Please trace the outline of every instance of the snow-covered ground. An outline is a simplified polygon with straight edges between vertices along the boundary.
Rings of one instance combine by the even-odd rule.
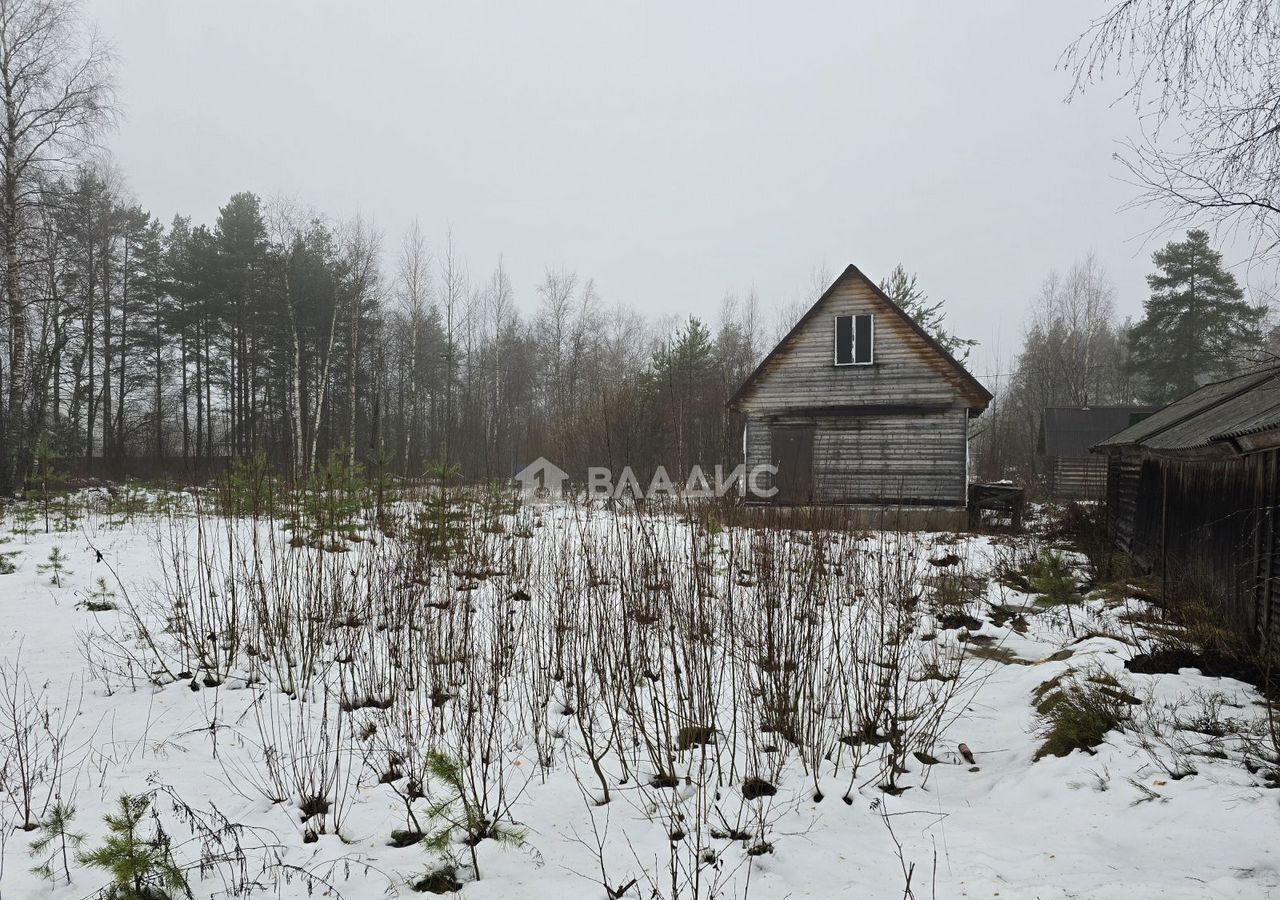
[[[627,897],[903,897],[936,897],[1135,898],[1280,897],[1280,793],[1244,764],[1266,713],[1253,687],[1186,669],[1176,674],[1133,675],[1123,662],[1147,645],[1142,603],[1100,596],[1050,610],[991,576],[1001,556],[1020,551],[1011,539],[974,536],[833,535],[813,537],[704,527],[681,521],[557,508],[491,518],[479,552],[441,572],[371,530],[342,554],[289,546],[283,527],[192,516],[85,512],[58,531],[7,512],[0,548],[17,570],[0,576],[0,660],[50,708],[49,731],[65,733],[61,779],[40,786],[73,803],[88,847],[102,842],[102,818],[122,793],[151,793],[180,865],[211,864],[187,873],[195,897],[232,897],[228,883],[256,881],[262,896],[374,898],[401,895],[443,858],[419,845],[392,847],[392,832],[410,827],[403,796],[429,750],[440,750],[518,839],[478,841],[473,855],[456,830],[447,848],[468,898],[608,897],[604,881]],[[1039,689],[1059,676],[1107,684],[1141,702],[1095,752],[1034,758],[1043,740],[1035,709]],[[71,862],[71,885],[40,878],[11,800],[2,797],[6,832],[0,898],[85,898],[106,882],[103,872]],[[466,815],[437,777],[409,805],[426,832]],[[879,688],[893,695],[877,724],[903,728],[899,741],[853,740],[852,717],[876,705]],[[191,814],[241,849],[245,858],[192,836]],[[304,821],[307,784],[329,809]],[[661,759],[672,763],[672,787],[652,784]],[[776,793],[745,797],[747,779],[759,778]],[[64,573],[48,568],[54,547],[66,558]],[[429,820],[432,801],[450,808]],[[303,619],[323,632],[311,642]]]

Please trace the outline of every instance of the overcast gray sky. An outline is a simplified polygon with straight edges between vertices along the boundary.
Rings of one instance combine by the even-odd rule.
[[[109,144],[142,203],[167,222],[177,211],[208,223],[233,191],[291,194],[336,218],[361,211],[385,230],[391,252],[415,216],[437,247],[450,227],[474,278],[485,278],[501,253],[525,309],[546,266],[562,266],[595,279],[602,295],[658,315],[696,313],[713,320],[724,292],[757,289],[767,306],[795,300],[820,264],[835,272],[852,261],[877,279],[902,260],[933,297],[946,299],[953,330],[982,342],[970,368],[984,376],[1016,352],[1028,302],[1048,272],[1093,250],[1114,278],[1121,314],[1139,313],[1153,246],[1144,240],[1158,213],[1120,210],[1134,196],[1112,154],[1136,126],[1131,106],[1111,106],[1118,85],[1065,105],[1069,79],[1054,64],[1102,3],[955,2],[815,3],[392,2],[92,0],[86,9],[118,51],[124,122]]]

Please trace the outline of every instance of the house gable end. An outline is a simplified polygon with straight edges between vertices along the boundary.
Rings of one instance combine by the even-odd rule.
[[[851,265],[798,321],[728,402],[730,406],[742,412],[766,414],[792,408],[841,407],[907,402],[930,405],[963,406],[977,413],[984,410],[992,395],[857,268]],[[869,365],[836,365],[836,321],[838,316],[873,315],[875,348]]]

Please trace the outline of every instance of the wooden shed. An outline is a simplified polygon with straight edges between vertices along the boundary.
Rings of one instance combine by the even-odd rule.
[[[1167,579],[1192,578],[1212,592],[1226,619],[1241,635],[1280,649],[1280,536],[1275,525],[1280,498],[1280,366],[1271,365],[1204,386],[1097,445],[1107,459],[1107,520],[1111,536],[1143,567]]]
[[[727,402],[745,417],[743,452],[748,467],[769,463],[777,467],[773,504],[840,504],[963,508],[968,498],[968,421],[986,408],[993,396],[954,358],[883,293],[872,280],[851,264],[810,308]]]
[[[1082,407],[1050,407],[1043,410],[1038,440],[1037,462],[1039,473],[1050,496],[1062,499],[1102,500],[1105,496],[1106,480],[1106,458],[1091,452],[1091,448],[1154,412],[1156,408],[1147,406],[1086,406]]]

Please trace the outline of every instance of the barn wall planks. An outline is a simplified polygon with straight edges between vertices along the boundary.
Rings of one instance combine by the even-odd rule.
[[[1135,451],[1125,450],[1108,455],[1107,466],[1107,516],[1109,530],[1118,544],[1127,551],[1132,552],[1133,538],[1141,464],[1140,459]]]
[[[1052,461],[1052,475],[1051,492],[1053,496],[1064,499],[1102,499],[1106,496],[1107,484],[1107,467],[1105,458],[1098,456],[1084,458],[1066,457],[1054,457]]]
[[[815,426],[812,452],[814,503],[901,503],[935,505],[964,505],[966,497],[966,470],[967,410],[954,409],[928,415],[781,417],[749,420],[747,427],[747,465],[780,464],[772,455],[771,428],[811,423]]]
[[[1199,590],[1211,591],[1227,622],[1242,635],[1280,652],[1280,530],[1276,522],[1280,491],[1280,450],[1219,458],[1175,457],[1140,453],[1127,449],[1109,453],[1108,482],[1108,519],[1113,537],[1144,567],[1160,577],[1174,591],[1179,580],[1187,580]]]

